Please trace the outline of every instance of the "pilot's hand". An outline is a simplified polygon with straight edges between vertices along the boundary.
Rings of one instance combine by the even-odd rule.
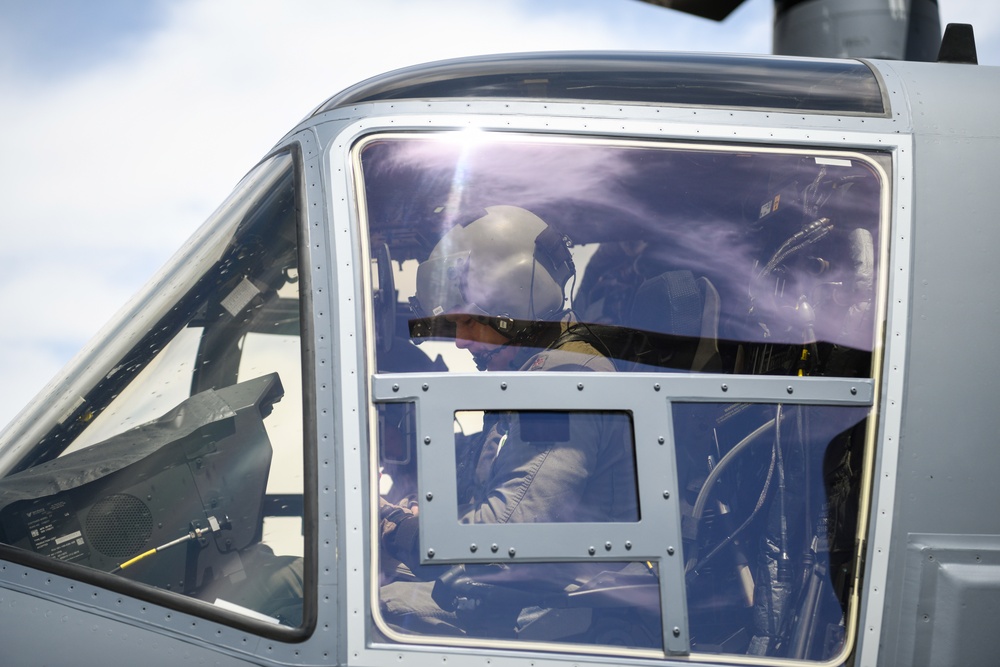
[[[415,516],[415,513],[403,507],[390,503],[380,496],[379,503],[380,532],[383,538],[395,531],[395,528],[406,519]]]
[[[384,499],[381,495],[379,498],[379,514],[380,520],[393,520],[397,523],[402,517],[397,517],[398,513],[410,514],[414,512],[403,506],[394,504]]]

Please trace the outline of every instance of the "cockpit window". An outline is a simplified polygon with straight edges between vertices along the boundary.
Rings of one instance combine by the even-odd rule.
[[[518,349],[517,360],[529,360],[538,338],[560,334],[588,341],[621,372],[646,371],[870,377],[875,331],[873,313],[880,246],[881,180],[871,160],[859,155],[639,145],[489,140],[472,132],[437,140],[373,140],[360,152],[376,282],[378,367],[381,372],[464,371],[483,364],[488,348],[455,338],[459,315],[485,324]],[[503,260],[481,259],[494,252],[503,252]]]
[[[297,231],[298,194],[292,157],[284,153],[263,163],[206,226],[207,235],[190,255],[180,258],[149,298],[146,312],[159,312],[152,320],[130,318],[105,345],[120,352],[69,414],[57,415],[40,441],[26,444],[12,474],[0,479],[0,541],[63,563],[80,565],[200,600],[268,623],[300,626],[303,616],[303,417]]]
[[[854,595],[866,506],[864,480],[870,457],[881,317],[886,178],[880,156],[832,150],[571,139],[460,132],[447,134],[371,136],[354,149],[370,270],[373,456],[372,487],[378,489],[376,623],[396,641],[491,641],[495,646],[653,657],[699,654],[823,661],[846,655],[857,619]]]

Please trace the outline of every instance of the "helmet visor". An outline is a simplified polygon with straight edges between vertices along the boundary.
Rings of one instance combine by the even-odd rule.
[[[416,296],[410,299],[410,304],[416,318],[409,321],[410,334],[412,338],[455,338],[455,324],[445,319],[444,315],[448,314],[461,313],[480,317],[489,315],[482,308],[466,300],[465,293],[468,279],[470,252],[463,252],[428,259],[418,267],[416,281]]]

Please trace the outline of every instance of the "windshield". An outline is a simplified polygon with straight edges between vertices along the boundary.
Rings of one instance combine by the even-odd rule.
[[[473,132],[371,136],[354,149],[371,266],[373,458],[379,508],[375,615],[383,631],[399,641],[476,642],[548,650],[555,644],[583,644],[582,652],[619,653],[642,657],[701,653],[827,661],[850,650],[859,525],[864,514],[863,463],[870,458],[886,189],[879,156],[840,151],[501,135]]]
[[[211,221],[193,256],[182,257],[165,279],[155,281],[138,311],[103,347],[118,353],[81,393],[72,410],[54,422],[40,438],[14,443],[19,456],[10,474],[0,480],[0,541],[54,561],[115,574],[124,579],[207,602],[250,618],[293,626],[302,624],[303,488],[303,423],[297,227],[299,195],[291,156],[283,153],[264,162]]]
[[[454,350],[454,314],[486,319],[510,318],[515,331],[524,319],[538,327],[572,316],[575,331],[595,341],[619,371],[663,370],[761,374],[870,376],[875,332],[872,318],[878,262],[882,188],[878,172],[868,158],[802,152],[497,139],[470,132],[439,139],[379,139],[368,142],[360,154],[377,287],[378,370],[389,372],[425,371],[438,355],[450,371],[473,370],[476,350]],[[500,244],[506,259],[495,263],[486,256]],[[530,347],[530,336],[513,337],[512,345]]]

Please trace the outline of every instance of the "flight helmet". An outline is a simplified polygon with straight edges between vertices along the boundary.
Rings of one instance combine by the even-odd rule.
[[[444,314],[459,313],[473,315],[508,338],[514,338],[538,322],[557,321],[564,310],[564,290],[569,279],[575,272],[568,239],[530,211],[509,204],[487,207],[484,215],[466,224],[454,227],[444,235],[418,269],[414,308],[419,316],[435,318]]]

